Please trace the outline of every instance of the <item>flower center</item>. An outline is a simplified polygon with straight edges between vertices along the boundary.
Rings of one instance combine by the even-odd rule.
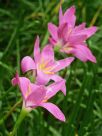
[[[69,44],[65,44],[63,47],[63,51],[64,51],[68,53],[71,53],[69,52],[73,49]]]
[[[45,60],[42,58],[41,62],[38,67],[39,67],[40,71],[41,70],[46,74],[52,74],[50,75],[54,74],[53,69],[54,71],[54,66],[52,60]]]

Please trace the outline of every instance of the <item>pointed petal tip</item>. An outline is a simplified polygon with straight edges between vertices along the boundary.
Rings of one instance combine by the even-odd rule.
[[[63,113],[62,116],[60,116],[59,120],[63,122],[67,121],[66,120],[65,116],[64,115]]]
[[[46,109],[57,119],[61,121],[65,122],[66,118],[65,120],[65,117],[63,113],[55,104],[47,102],[47,103],[40,104],[42,105],[40,106]]]
[[[72,7],[74,14],[76,10],[76,8],[75,5],[71,6],[71,9]]]
[[[63,15],[62,14],[62,6],[60,6],[59,10],[59,14]]]
[[[74,15],[76,11],[76,8],[74,4],[73,6],[72,6],[67,10],[70,10]]]
[[[93,55],[91,51],[88,47],[87,45],[78,45],[78,48],[77,46],[76,50],[74,54],[76,57],[77,58],[82,61],[85,62],[90,61],[94,63],[96,63],[96,59],[94,55]]]
[[[66,81],[67,80],[63,79],[60,81],[61,85],[61,90],[65,97],[66,95]]]
[[[66,80],[64,78],[62,81],[62,91],[64,95],[65,97],[66,95]]]
[[[64,96],[66,96],[66,91],[63,92]]]
[[[83,23],[86,27],[86,22],[84,22]]]
[[[15,76],[11,81],[11,83],[13,86],[17,85],[17,84],[19,80],[19,76],[17,70]]]
[[[95,26],[91,26],[90,29],[92,29],[93,33],[94,34],[98,29],[99,31],[99,27]]]
[[[70,62],[74,61],[75,57],[70,57],[68,58],[72,61]]]
[[[37,36],[34,43],[34,47],[33,54],[35,62],[36,63],[39,61],[40,57],[40,46],[39,48],[40,42],[40,38],[38,34]]]
[[[97,61],[95,56],[93,55],[91,51],[90,52],[90,53],[88,57],[88,60],[94,63],[98,62]]]
[[[65,122],[66,120],[65,116],[62,121]]]
[[[51,21],[50,23],[49,21],[48,26],[52,25]]]
[[[38,41],[40,39],[39,35],[36,35],[35,39],[35,43],[37,39]]]
[[[97,61],[95,57],[96,56],[92,56],[92,58],[89,58],[89,62],[90,61],[94,63],[97,63]]]
[[[40,41],[40,39],[39,35],[37,35],[35,40],[34,47],[38,45],[39,45]]]
[[[70,57],[66,58],[70,63],[70,64],[74,61],[75,57]]]
[[[99,29],[99,27],[95,26],[93,26],[94,31],[97,32]]]
[[[86,22],[84,22],[81,24],[85,27],[86,26]]]
[[[38,34],[36,37],[38,40],[40,38]]]
[[[64,113],[63,116],[59,117],[61,118],[56,118],[63,122],[67,121],[66,120],[65,115],[64,117]]]
[[[39,35],[37,35],[35,40],[35,44],[37,41],[39,43],[40,42],[40,38]],[[35,46],[35,45],[34,44],[34,46]]]

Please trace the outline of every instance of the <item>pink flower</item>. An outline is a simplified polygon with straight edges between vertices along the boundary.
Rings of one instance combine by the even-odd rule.
[[[12,80],[12,84],[15,85],[13,86],[18,85],[21,91],[23,98],[23,108],[24,108],[29,111],[30,111],[35,108],[40,107],[42,107],[46,109],[56,118],[62,121],[65,121],[65,117],[63,113],[61,111],[55,104],[48,102],[47,101],[52,97],[61,89],[63,85],[63,81],[58,82],[54,83],[53,83],[50,85],[46,87],[43,85],[38,85],[31,83],[29,79],[25,77],[19,77],[19,76],[17,73],[16,75]]]
[[[54,52],[52,47],[48,45],[47,45],[43,48],[42,52],[40,52],[39,43],[39,37],[37,37],[34,48],[34,59],[30,58],[32,57],[27,56],[22,59],[21,64],[21,68],[23,72],[26,72],[30,70],[36,71],[37,76],[36,80],[38,85],[39,84],[47,84],[50,79],[54,80],[55,81],[59,81],[63,79],[60,76],[56,75],[56,71],[57,72],[63,69],[71,64],[71,63],[74,59],[75,58],[71,57],[57,61],[54,60]],[[63,91],[65,95],[65,84],[64,87],[62,91]]]
[[[59,16],[59,25],[58,27],[51,23],[48,24],[48,29],[51,35],[51,38],[49,38],[50,42],[55,48],[56,45],[57,49],[59,46],[60,51],[68,54],[72,54],[77,58],[84,62],[89,61],[87,60],[94,62],[95,64],[96,60],[96,59],[94,55],[92,54],[85,41],[90,37],[97,31],[97,27],[93,26],[88,28],[85,27],[85,23],[80,24],[82,25],[75,26],[76,17],[75,16],[75,7],[73,6],[66,11],[63,16],[62,10],[60,7]]]

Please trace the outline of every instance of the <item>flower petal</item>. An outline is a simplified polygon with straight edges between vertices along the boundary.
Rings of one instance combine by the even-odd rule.
[[[67,67],[71,64],[74,59],[74,57],[71,57],[67,58],[60,60],[56,62],[56,69],[55,67],[54,72],[57,72],[65,68],[66,67]]]
[[[59,26],[58,31],[58,38],[60,39],[67,40],[68,34],[68,24],[67,23],[63,23],[63,24]]]
[[[51,45],[50,46],[54,47],[55,44],[56,46],[57,40],[56,42],[53,38],[49,37],[49,41]]]
[[[50,33],[54,40],[57,40],[58,39],[57,32],[58,29],[57,26],[53,25],[55,24],[49,23],[48,24],[48,29]]]
[[[27,97],[26,95],[29,88],[30,82],[31,81],[27,78],[23,77],[19,77],[19,75],[17,73],[16,75],[12,80],[12,85],[14,85],[14,86],[18,84],[19,87],[24,99],[28,98]]]
[[[96,63],[96,58],[95,57],[87,46],[81,45],[77,45],[73,50],[73,54],[82,61],[84,62],[88,61],[88,60],[93,62]]]
[[[58,91],[62,90],[63,85],[65,85],[65,81],[63,80],[58,82],[53,83],[47,87],[46,98],[49,99],[55,95]]]
[[[63,18],[62,7],[60,7],[59,14],[59,24],[60,26],[63,22]]]
[[[75,6],[70,7],[69,10],[68,8],[64,14],[64,22],[66,22],[70,25],[74,27],[76,19],[75,14],[74,16],[75,12]]]
[[[60,90],[64,93],[65,96],[66,94],[66,83],[65,85],[66,80],[59,76],[55,74],[56,75],[51,76],[51,79],[55,81],[56,82],[63,82],[60,84],[64,83],[63,84]]]
[[[36,69],[35,63],[33,59],[31,57],[27,56],[23,58],[21,62],[21,66],[22,72],[26,72],[30,70]]]
[[[39,43],[40,39],[39,41],[39,36],[37,36],[34,47],[34,58],[35,62],[38,62],[40,58],[40,52]]]
[[[40,85],[42,86],[39,86],[33,89],[35,90],[32,90],[32,93],[27,97],[25,105],[27,106],[25,107],[33,107],[34,105],[38,105],[43,101],[46,94],[46,90],[44,86]]]
[[[41,54],[41,58],[44,60],[54,60],[54,53],[53,49],[50,45],[46,45],[43,49]]]
[[[74,45],[83,43],[86,39],[87,37],[87,35],[73,35],[75,36],[70,36],[69,41],[70,45],[73,46]]]
[[[37,70],[36,84],[41,85],[45,85],[49,82],[50,78],[52,75],[46,74],[42,72],[44,71]]]
[[[65,117],[61,110],[54,104],[52,103],[47,103],[49,102],[45,103],[44,103],[39,106],[41,106],[49,111],[53,116],[61,121],[64,121],[65,123]]]
[[[97,27],[93,26],[92,27],[86,28],[80,31],[79,32],[80,35],[87,35],[87,38],[91,37],[97,30]],[[77,34],[78,34],[78,33],[77,32]]]
[[[86,25],[86,23],[83,23],[77,26],[75,26],[74,31],[74,32],[78,33],[76,32],[80,32],[79,31],[84,29]]]

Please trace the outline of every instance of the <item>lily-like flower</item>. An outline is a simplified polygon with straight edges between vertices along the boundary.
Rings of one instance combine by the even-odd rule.
[[[30,58],[32,57],[27,56],[22,59],[21,64],[21,68],[23,72],[26,72],[30,70],[36,71],[37,76],[36,79],[37,84],[47,84],[50,79],[55,81],[59,81],[63,79],[60,76],[56,75],[56,71],[57,72],[63,69],[71,64],[71,63],[74,59],[74,57],[71,57],[57,61],[55,61],[54,57],[54,53],[53,49],[50,45],[46,45],[43,49],[41,53],[40,51],[39,44],[39,38],[37,35],[37,38],[35,42],[34,51],[34,59]],[[65,84],[64,87],[62,90],[64,94],[66,93],[65,88]],[[64,78],[63,80],[65,81]]]
[[[53,46],[54,47],[58,49],[62,52],[66,53],[67,54],[72,54],[77,58],[84,62],[89,61],[87,60],[94,62],[94,63],[96,62],[96,58],[95,57],[92,53],[88,47],[86,43],[86,40],[90,37],[97,31],[97,27],[93,26],[88,28],[85,27],[85,23],[80,24],[82,25],[75,26],[76,17],[75,16],[75,7],[73,6],[66,11],[63,16],[62,10],[60,7],[59,16],[59,26],[57,26],[51,23],[48,24],[48,29],[51,35],[51,38],[49,38],[50,42]]]
[[[46,109],[54,116],[61,121],[65,121],[65,117],[63,113],[61,111],[55,104],[48,102],[47,101],[51,98],[61,89],[63,85],[63,81],[58,82],[54,83],[53,83],[50,85],[46,87],[47,86],[42,85],[38,85],[31,83],[29,79],[25,77],[19,77],[19,76],[17,73],[16,75],[12,80],[12,84],[15,85],[13,86],[18,85],[21,91],[23,98],[23,108],[26,110],[30,111],[35,108],[40,107],[42,107]]]

